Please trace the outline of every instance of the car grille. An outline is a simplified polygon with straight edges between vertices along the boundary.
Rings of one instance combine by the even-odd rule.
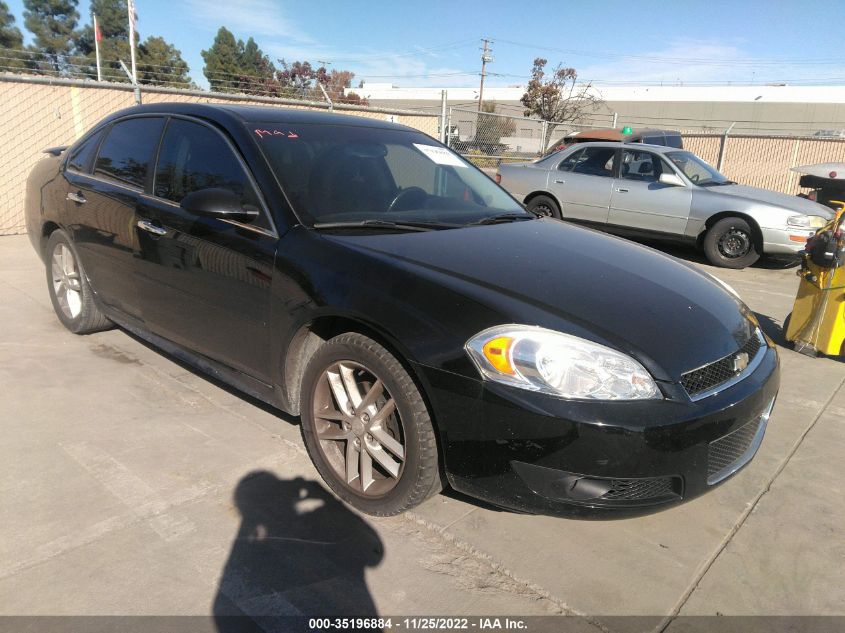
[[[741,354],[747,354],[749,363],[756,356],[763,344],[756,330],[741,349],[723,358],[698,369],[683,374],[681,378],[682,385],[691,397],[704,393],[724,383],[740,374],[735,368],[734,360]]]
[[[660,478],[638,479],[615,479],[610,482],[611,488],[599,498],[603,500],[614,501],[653,500],[662,498],[675,497],[679,496],[679,482],[677,478],[667,477]]]
[[[760,445],[773,404],[773,402],[765,412],[757,418],[726,435],[710,443],[708,453],[708,474],[707,483],[712,485],[724,479],[732,474],[751,459]]]

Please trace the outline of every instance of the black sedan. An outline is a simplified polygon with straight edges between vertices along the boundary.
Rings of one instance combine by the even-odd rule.
[[[528,512],[615,516],[651,511],[701,495],[748,463],[760,445],[779,385],[777,353],[743,302],[713,277],[671,257],[619,239],[530,214],[485,175],[455,153],[418,131],[381,121],[294,110],[213,105],[163,104],[126,109],[103,120],[69,148],[52,148],[29,177],[26,208],[29,237],[46,264],[47,285],[58,318],[72,332],[83,334],[118,325],[206,373],[301,419],[303,439],[317,469],[338,496],[365,513],[388,516],[416,506],[445,485],[500,506]]]

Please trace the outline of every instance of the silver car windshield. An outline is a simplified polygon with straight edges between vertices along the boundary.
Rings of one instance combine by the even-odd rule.
[[[420,132],[349,125],[285,124],[253,121],[248,127],[282,186],[301,221],[309,226],[345,223],[363,223],[370,227],[394,224],[438,225],[448,228],[496,221],[534,218],[488,176],[457,154]]]
[[[678,152],[667,152],[666,157],[692,182],[701,186],[721,185],[730,183],[732,182],[714,168],[698,157],[690,152],[680,151]]]

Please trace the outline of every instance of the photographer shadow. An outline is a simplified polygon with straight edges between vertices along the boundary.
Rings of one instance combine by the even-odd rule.
[[[284,480],[267,471],[257,471],[244,476],[235,490],[234,499],[242,521],[220,580],[213,608],[215,622],[220,633],[255,631],[291,630],[293,623],[307,617],[377,617],[377,611],[365,581],[365,569],[379,565],[383,557],[383,545],[380,538],[364,519],[353,513],[315,481],[299,478]]]

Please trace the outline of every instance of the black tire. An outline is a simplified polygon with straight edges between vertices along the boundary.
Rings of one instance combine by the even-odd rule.
[[[555,200],[548,196],[540,195],[531,199],[529,203],[526,206],[528,210],[538,215],[558,219],[562,219],[562,214],[559,206]]]
[[[65,232],[59,229],[51,234],[45,249],[46,275],[49,295],[55,312],[59,320],[67,329],[76,334],[87,334],[111,328],[113,324],[101,313],[95,303],[92,290],[88,282],[86,274],[73,243]],[[74,282],[75,286],[75,298],[70,308],[67,304],[63,307],[60,297],[61,290],[57,289],[54,277],[54,257],[72,257],[75,274]],[[67,283],[70,278],[66,277],[62,283]]]
[[[413,508],[442,490],[437,444],[433,425],[426,405],[415,383],[400,362],[379,343],[359,333],[345,333],[330,339],[318,349],[308,363],[303,376],[301,390],[301,431],[309,456],[320,474],[331,489],[339,498],[363,513],[376,516],[391,516]],[[395,410],[391,418],[401,434],[398,438],[404,442],[404,458],[399,476],[392,479],[385,469],[381,473],[381,483],[388,479],[393,487],[382,494],[373,496],[361,490],[364,477],[360,472],[356,483],[349,483],[338,472],[337,458],[344,463],[349,454],[349,443],[355,437],[350,429],[346,440],[320,440],[318,423],[324,428],[334,424],[315,415],[315,403],[325,397],[328,372],[343,363],[354,364],[381,380],[385,391],[395,402]],[[336,409],[341,409],[335,395],[328,395]],[[364,447],[361,436],[357,461]]]
[[[705,235],[703,245],[705,254],[710,263],[716,266],[734,269],[741,269],[751,265],[759,259],[760,255],[757,248],[754,232],[746,220],[736,217],[728,217],[718,221]]]

